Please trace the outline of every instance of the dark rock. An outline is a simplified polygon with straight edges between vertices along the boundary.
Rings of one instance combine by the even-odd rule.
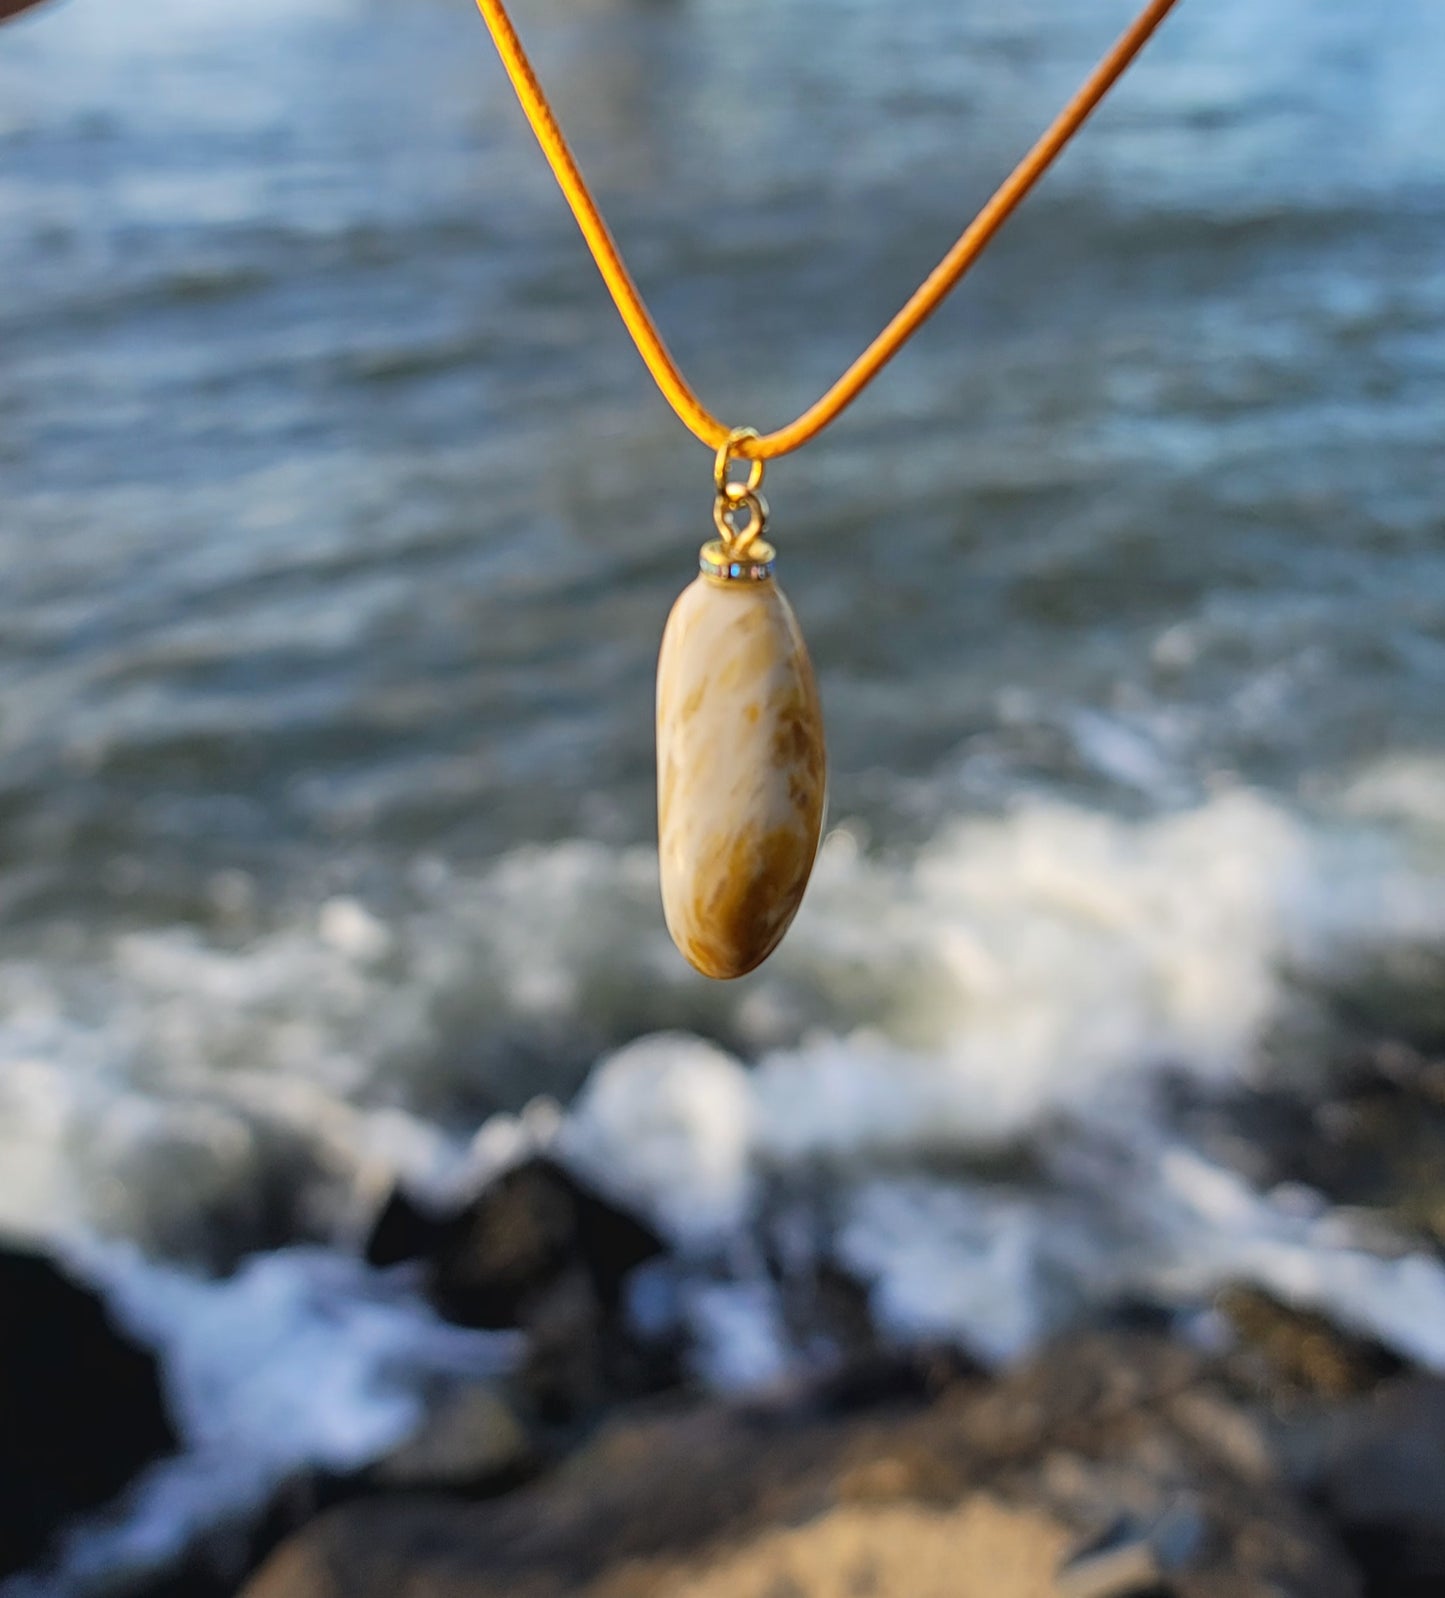
[[[1217,1097],[1195,1085],[1171,1087],[1171,1110],[1193,1140],[1263,1190],[1288,1182],[1315,1190],[1335,1205],[1375,1214],[1397,1231],[1416,1234],[1437,1247],[1445,1243],[1445,1043],[1439,1019],[1445,983],[1438,980],[1439,952],[1429,955],[1430,971],[1412,985],[1413,1007],[1399,994],[1396,1013],[1340,1003],[1338,992],[1322,998],[1333,1018],[1328,1037],[1356,1040],[1320,1070],[1318,1037],[1304,1050],[1312,1067],[1292,1091],[1283,1086]]]
[[[918,1402],[936,1398],[956,1384],[983,1380],[983,1368],[955,1345],[925,1345],[912,1349],[873,1349],[853,1356],[824,1371],[812,1385],[807,1395],[821,1412],[843,1415],[892,1403]]]
[[[380,1265],[421,1258],[428,1264],[431,1296],[444,1315],[460,1324],[490,1329],[521,1326],[531,1308],[567,1270],[580,1266],[604,1311],[617,1308],[624,1279],[634,1267],[664,1251],[660,1237],[640,1220],[602,1198],[555,1162],[538,1156],[505,1172],[460,1211],[444,1217],[433,1216],[403,1192],[395,1192],[384,1206],[367,1244],[367,1260]]]
[[[1198,1356],[1148,1338],[1077,1338],[997,1382],[954,1384],[938,1400],[849,1415],[822,1414],[814,1404],[772,1413],[707,1405],[617,1418],[558,1470],[516,1493],[475,1505],[424,1498],[382,1499],[326,1516],[282,1547],[244,1590],[243,1598],[502,1598],[659,1598],[685,1590],[692,1598],[753,1598],[783,1590],[807,1598],[898,1592],[912,1598],[1008,1597],[1059,1588],[1055,1572],[1083,1581],[1083,1550],[1069,1561],[1068,1544],[1123,1524],[1121,1547],[1137,1545],[1142,1555],[1115,1566],[1112,1598],[1142,1593],[1141,1580],[1173,1598],[1361,1598],[1356,1574],[1324,1520],[1280,1476],[1260,1428]]]
[[[1335,1202],[1376,1212],[1405,1233],[1417,1233],[1439,1247],[1445,1240],[1445,1104],[1380,1085],[1328,1104],[1315,1113],[1314,1135],[1287,1174],[1321,1190]]]
[[[428,1294],[443,1315],[460,1324],[488,1329],[521,1328],[529,1335],[523,1385],[544,1418],[563,1420],[591,1411],[611,1398],[653,1390],[676,1379],[675,1350],[646,1346],[631,1334],[621,1313],[624,1283],[633,1269],[664,1252],[661,1238],[640,1220],[601,1197],[553,1161],[538,1156],[506,1172],[463,1208],[448,1216],[433,1216],[404,1193],[394,1193],[381,1212],[366,1249],[372,1264],[424,1261]]]
[[[1320,1313],[1285,1305],[1255,1286],[1236,1284],[1222,1290],[1215,1304],[1240,1339],[1240,1349],[1230,1363],[1236,1373],[1276,1404],[1291,1398],[1343,1398],[1363,1393],[1406,1368],[1403,1360],[1375,1339],[1346,1332]]]
[[[107,1503],[145,1464],[176,1449],[178,1441],[164,1407],[156,1358],[113,1324],[100,1298],[38,1253],[0,1248],[0,1519],[0,1577],[32,1564],[44,1554],[55,1532],[72,1517]]]
[[[367,1263],[375,1267],[384,1268],[424,1258],[439,1248],[446,1235],[447,1223],[444,1218],[430,1213],[400,1187],[392,1191],[374,1223],[364,1251]]]
[[[1292,1439],[1297,1474],[1317,1497],[1365,1573],[1367,1598],[1438,1598],[1445,1593],[1445,1379],[1417,1376],[1391,1382],[1364,1399],[1325,1414],[1314,1428]]]
[[[1305,1090],[1259,1089],[1219,1096],[1194,1083],[1170,1080],[1168,1113],[1190,1141],[1264,1191],[1286,1183],[1314,1190],[1334,1205],[1380,1218],[1396,1233],[1415,1234],[1438,1248],[1445,1241],[1445,1060],[1394,1041],[1378,1041],[1354,1051],[1326,1074],[1323,1099],[1316,1073],[1309,1074]]]

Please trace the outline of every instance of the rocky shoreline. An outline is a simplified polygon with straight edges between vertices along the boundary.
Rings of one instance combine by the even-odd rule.
[[[677,1406],[616,1417],[562,1466],[512,1495],[477,1504],[426,1492],[348,1505],[328,1513],[281,1547],[243,1590],[248,1598],[409,1593],[474,1598],[505,1594],[585,1594],[589,1598],[860,1593],[1097,1598],[1169,1593],[1181,1598],[1354,1598],[1436,1578],[1429,1514],[1368,1520],[1377,1500],[1391,1496],[1379,1473],[1412,1469],[1421,1435],[1403,1420],[1427,1412],[1437,1421],[1445,1388],[1405,1379],[1327,1418],[1313,1408],[1281,1423],[1242,1390],[1238,1374],[1154,1336],[1094,1333],[1052,1349],[1002,1379],[960,1378],[930,1398],[900,1397],[860,1408]],[[1360,1556],[1390,1546],[1388,1589]]]
[[[663,1326],[637,1330],[636,1285],[669,1262],[658,1232],[550,1158],[536,1155],[506,1170],[468,1203],[440,1215],[398,1190],[380,1210],[365,1249],[371,1266],[410,1271],[435,1308],[455,1325],[520,1332],[524,1356],[506,1379],[451,1381],[416,1434],[366,1470],[286,1481],[258,1520],[217,1530],[163,1577],[106,1587],[136,1598],[654,1598],[830,1598],[872,1593],[967,1598],[1436,1598],[1445,1588],[1445,1379],[1414,1369],[1395,1352],[1241,1282],[1217,1294],[1204,1330],[1153,1305],[1123,1305],[1009,1370],[987,1371],[951,1348],[897,1350],[872,1330],[865,1285],[824,1269],[810,1287],[833,1354],[812,1378],[743,1402],[720,1402],[690,1380],[685,1347]],[[0,1579],[36,1562],[66,1523],[106,1502],[145,1465],[178,1446],[153,1356],[109,1322],[98,1297],[38,1255],[0,1251],[6,1310],[0,1371],[0,1480],[9,1509],[0,1543]],[[1349,1072],[1325,1111],[1258,1096],[1229,1113],[1278,1179],[1341,1183],[1418,1239],[1438,1237],[1418,1155],[1442,1107],[1431,1067],[1394,1058]],[[1202,1142],[1228,1133],[1218,1107],[1180,1106]]]

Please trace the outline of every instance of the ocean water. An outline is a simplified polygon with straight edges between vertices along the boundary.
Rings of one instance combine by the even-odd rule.
[[[107,8],[74,0],[0,31],[0,1228],[59,1248],[160,1346],[192,1451],[145,1483],[118,1521],[79,1530],[49,1591],[83,1593],[118,1564],[144,1565],[300,1463],[358,1464],[411,1426],[439,1373],[498,1369],[516,1350],[436,1323],[403,1280],[355,1264],[369,1214],[397,1177],[444,1197],[527,1149],[548,1146],[651,1215],[677,1245],[670,1280],[636,1306],[689,1324],[701,1375],[724,1390],[786,1382],[827,1354],[799,1330],[790,1288],[826,1257],[861,1274],[888,1337],[951,1341],[999,1363],[1112,1301],[1150,1298],[1204,1334],[1218,1285],[1253,1280],[1445,1370],[1445,1269],[1425,1242],[1302,1187],[1267,1187],[1172,1113],[1173,1086],[1222,1099],[1265,1085],[1321,1101],[1342,1059],[1382,1040],[1435,1049],[1445,933],[1445,113],[1437,91],[1445,12],[1427,0],[1369,9],[1338,0],[1188,3],[949,305],[826,438],[768,471],[783,577],[815,656],[832,750],[830,831],[794,933],[760,974],[716,987],[685,968],[662,929],[652,844],[651,672],[664,615],[709,527],[709,462],[652,392],[521,123],[477,17],[462,0],[266,0],[238,11],[160,0]],[[517,18],[675,353],[720,414],[768,427],[808,403],[876,331],[1126,20],[1125,5],[841,0],[535,0]],[[1375,1033],[1342,1022],[1339,992],[1381,994]]]

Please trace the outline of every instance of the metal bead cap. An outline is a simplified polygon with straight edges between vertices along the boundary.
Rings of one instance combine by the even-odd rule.
[[[777,553],[771,544],[760,540],[750,543],[745,550],[733,553],[721,539],[708,542],[701,549],[699,555],[699,570],[704,576],[721,583],[759,583],[769,581],[773,575]]]

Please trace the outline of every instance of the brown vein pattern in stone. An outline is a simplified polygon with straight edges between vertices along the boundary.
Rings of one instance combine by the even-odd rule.
[[[712,978],[733,978],[752,970],[774,950],[797,911],[815,858],[823,817],[826,769],[821,712],[809,657],[791,608],[775,582],[726,584],[700,577],[681,594],[667,622],[659,660],[657,692],[657,749],[661,883],[667,925],[678,947],[696,968]]]

